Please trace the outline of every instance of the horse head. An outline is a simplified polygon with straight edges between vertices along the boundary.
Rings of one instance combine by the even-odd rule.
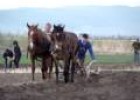
[[[52,38],[52,40],[54,44],[54,50],[62,50],[64,42],[66,36],[64,30],[65,26],[59,25],[53,25]]]
[[[27,22],[28,34],[28,38],[29,48],[32,49],[33,49],[35,44],[39,41],[40,37],[40,34],[38,34],[38,29],[39,31],[38,26],[39,25],[29,25]]]
[[[57,33],[63,33],[65,26],[60,24],[58,25],[53,25],[53,33],[59,32]]]

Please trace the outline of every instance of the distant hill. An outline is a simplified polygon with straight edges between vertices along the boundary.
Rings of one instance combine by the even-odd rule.
[[[68,7],[52,9],[38,8],[22,8],[7,10],[0,10],[0,31],[5,32],[11,32],[15,33],[19,32],[22,33],[26,31],[26,24],[27,22],[32,23],[38,23],[42,29],[46,22],[50,22],[55,23],[57,24],[62,23],[66,25],[66,30],[69,30],[74,31],[78,33],[83,32],[91,33],[93,35],[100,36],[100,35],[104,36],[115,35],[125,35],[129,36],[134,35],[139,35],[140,37],[140,7],[136,7],[118,6],[76,6],[72,7]]]

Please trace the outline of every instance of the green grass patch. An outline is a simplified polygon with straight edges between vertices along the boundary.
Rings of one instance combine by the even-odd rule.
[[[133,55],[131,54],[99,54],[95,55],[96,57],[96,63],[105,64],[126,64],[133,63]],[[90,56],[87,56],[86,59],[86,63],[89,63],[91,61]]]
[[[133,55],[131,54],[99,54],[95,55],[96,57],[96,63],[99,64],[97,63],[102,64],[127,64],[131,63],[129,64],[133,63]],[[22,55],[21,60],[21,62],[20,63],[24,65],[24,64],[27,65],[31,63],[30,60],[30,58],[27,59],[26,55]],[[86,63],[89,63],[91,60],[89,55],[87,55],[86,58]],[[4,64],[4,59],[2,58],[2,54],[0,57],[0,64]]]
[[[22,55],[20,62],[20,64],[26,64],[24,65],[30,64],[30,58],[28,56],[28,59],[26,55]],[[0,64],[4,64],[4,60],[1,54],[0,56]]]

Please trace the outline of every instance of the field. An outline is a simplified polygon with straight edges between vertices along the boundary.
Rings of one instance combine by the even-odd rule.
[[[82,77],[76,74],[75,81],[76,82],[72,83],[65,84],[63,80],[61,78],[59,82],[60,83],[56,83],[54,73],[52,79],[43,81],[41,78],[41,73],[36,73],[35,76],[36,81],[31,81],[31,76],[30,71],[26,68],[30,66],[30,59],[27,59],[26,55],[27,39],[26,37],[18,36],[18,40],[21,46],[23,54],[21,59],[20,66],[20,70],[24,72],[20,73],[16,73],[19,69],[10,69],[11,72],[11,70],[15,70],[14,74],[9,72],[0,73],[0,100],[140,100],[140,69],[138,64],[134,64],[133,62],[133,58],[132,47],[131,49],[132,42],[128,40],[94,40],[93,42],[94,52],[95,50],[96,61],[92,66],[93,70],[95,68],[99,68],[99,66],[102,70],[99,75],[91,73],[91,78],[90,80],[86,80]],[[3,50],[7,47],[11,48],[12,42],[12,41],[16,39],[16,35],[15,37],[9,37],[5,39],[4,38],[0,39],[1,40],[0,45],[1,54],[2,54]],[[2,55],[0,55],[0,71],[2,72],[4,68],[4,62],[2,56]],[[86,60],[86,64],[87,64],[91,61],[89,55],[87,55]],[[131,69],[135,68],[135,71],[130,70],[128,71],[122,71],[128,68],[132,68]],[[41,67],[38,63],[36,67]],[[112,70],[117,70],[117,69],[121,71],[114,71]],[[40,70],[40,68],[36,69]],[[62,74],[61,77],[63,78]],[[22,70],[25,69],[24,71]],[[26,72],[28,71],[29,73]]]
[[[140,98],[140,73],[138,72],[118,72],[114,73],[110,72],[103,72],[98,75],[91,74],[91,80],[87,81],[81,77],[77,75],[76,78],[75,83],[71,83],[65,84],[61,79],[58,84],[55,81],[55,76],[53,79],[44,81],[41,80],[41,74],[36,74],[36,81],[32,82],[31,79],[31,75],[26,73],[27,74],[12,74],[8,73],[4,74],[0,74],[0,100],[139,100]]]
[[[76,74],[76,79],[74,83],[71,83],[65,84],[63,80],[61,78],[59,82],[60,83],[56,83],[54,73],[53,75],[53,79],[49,80],[42,81],[40,73],[36,73],[35,76],[36,80],[35,81],[31,81],[31,74],[29,73],[6,73],[0,74],[0,100],[139,100],[140,98],[140,75],[139,71],[134,72],[128,71],[124,72],[120,71],[120,72],[103,71],[99,73],[101,74],[95,75],[97,74],[91,74],[91,78],[90,80],[86,80],[80,76]],[[93,68],[95,67],[99,67],[105,69],[124,69],[129,67],[132,68],[137,68],[140,66],[133,64],[133,55],[131,54],[97,54],[96,56],[97,60],[94,65],[93,63]],[[25,57],[27,56],[23,55],[21,61],[21,67],[24,69],[25,66],[29,66],[30,64],[30,60]],[[90,57],[88,56],[87,56],[86,61],[87,65],[90,61]],[[1,59],[1,65],[2,63],[2,57]]]

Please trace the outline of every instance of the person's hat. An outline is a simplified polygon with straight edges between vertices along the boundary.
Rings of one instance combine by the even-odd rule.
[[[89,38],[88,34],[84,33],[83,35],[82,33],[83,38],[88,39]]]

